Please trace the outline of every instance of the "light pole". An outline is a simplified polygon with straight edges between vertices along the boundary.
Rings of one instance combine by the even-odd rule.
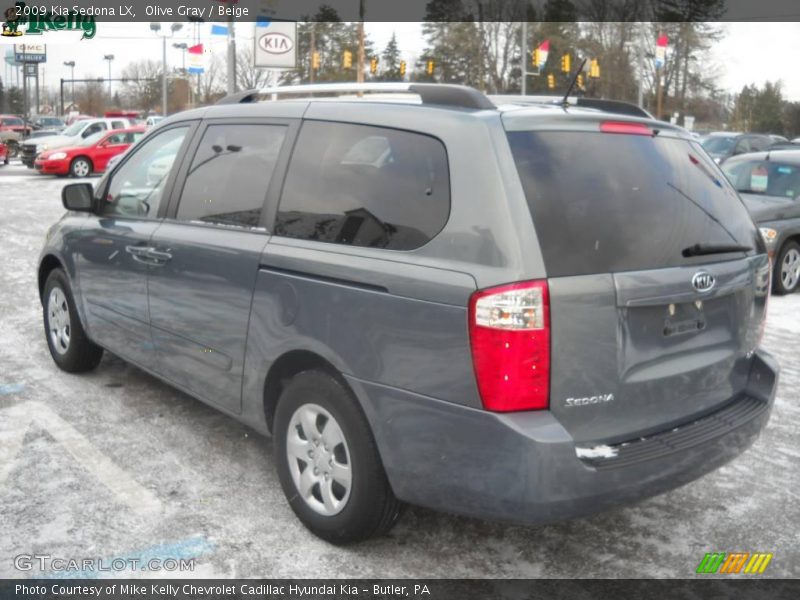
[[[161,24],[156,22],[150,23],[150,29],[158,36],[162,38],[162,116],[167,117],[168,108],[167,75],[167,69],[166,42],[167,38],[171,38],[174,34],[182,28],[182,24],[178,23],[172,23],[170,29],[169,35],[165,34],[160,34],[161,28]]]
[[[111,69],[111,63],[115,57],[112,53],[104,55],[104,60],[108,62],[108,87],[109,99],[113,98],[112,97],[112,92]]]
[[[186,54],[188,47],[188,43],[172,43],[173,47],[182,51],[182,74],[186,83],[188,91],[187,94],[187,103],[192,106],[192,100],[191,96],[192,92],[192,87],[186,69]]]
[[[74,96],[74,69],[76,64],[74,60],[72,61],[66,61],[62,64],[71,68],[71,101],[73,104],[75,99]]]

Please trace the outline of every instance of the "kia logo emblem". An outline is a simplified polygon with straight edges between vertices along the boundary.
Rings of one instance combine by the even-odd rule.
[[[692,279],[692,286],[699,292],[708,292],[713,288],[716,282],[716,278],[711,274],[704,271],[696,272]]]
[[[294,46],[293,40],[288,36],[282,33],[276,32],[272,32],[264,35],[259,38],[258,43],[261,49],[270,54],[285,54],[291,51]]]

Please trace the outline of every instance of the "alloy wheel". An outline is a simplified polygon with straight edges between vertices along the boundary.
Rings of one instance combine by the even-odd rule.
[[[69,349],[71,330],[71,323],[68,303],[64,292],[58,287],[54,287],[50,293],[48,301],[48,328],[52,345],[56,352],[61,355],[65,354]]]
[[[788,291],[794,290],[800,280],[800,251],[794,248],[790,248],[786,253],[781,264],[781,278],[784,289]]]
[[[332,516],[338,514],[346,506],[352,487],[352,473],[349,449],[341,427],[331,413],[319,405],[309,403],[301,406],[295,411],[289,423],[286,441],[287,456],[291,475],[299,494],[311,509],[324,516]]]

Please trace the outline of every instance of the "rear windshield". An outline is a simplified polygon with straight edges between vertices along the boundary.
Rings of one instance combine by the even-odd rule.
[[[508,137],[533,219],[549,277],[640,270],[711,262],[739,257],[741,253],[705,256],[684,257],[681,251],[696,244],[744,245],[760,249],[757,229],[737,195],[719,170],[696,143],[676,138],[581,132],[509,132]]]

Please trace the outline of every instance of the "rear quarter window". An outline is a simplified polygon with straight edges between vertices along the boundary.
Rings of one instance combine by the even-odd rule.
[[[684,258],[682,250],[698,243],[758,246],[757,230],[741,201],[719,170],[696,143],[677,138],[580,132],[522,132],[509,132],[508,138],[529,206],[549,276],[563,276],[671,267],[736,257],[742,254]]]
[[[395,250],[412,250],[425,244],[442,230],[449,216],[450,206],[450,186],[447,156],[442,142],[430,136],[374,126],[309,121],[303,124],[289,167],[275,225],[275,235],[330,243]]]

